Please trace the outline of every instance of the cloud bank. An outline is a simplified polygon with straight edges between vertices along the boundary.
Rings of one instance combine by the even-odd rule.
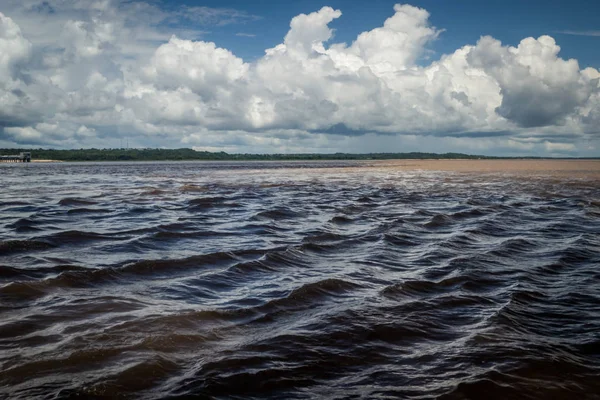
[[[212,42],[196,40],[204,31],[185,29],[181,18],[191,18],[201,27],[233,25],[255,17],[235,10],[200,7],[167,11],[153,3],[121,1],[8,1],[0,14],[0,146],[89,147],[116,147],[125,135],[133,145],[145,147],[189,147],[240,152],[425,151],[455,151],[504,154],[596,155],[600,132],[600,72],[593,68],[580,69],[577,60],[560,58],[560,48],[552,37],[525,38],[514,48],[487,35],[423,66],[428,47],[440,34],[450,34],[430,25],[428,11],[399,3],[381,26],[359,34],[352,43],[335,43],[331,23],[342,16],[342,11],[328,7],[294,17],[282,42],[251,63]]]

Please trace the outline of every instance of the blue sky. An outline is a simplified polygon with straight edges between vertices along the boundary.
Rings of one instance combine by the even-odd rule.
[[[465,1],[417,0],[407,3],[380,0],[360,1],[240,1],[193,0],[173,1],[147,0],[2,0],[0,10],[0,147],[50,147],[54,148],[119,147],[125,137],[133,147],[190,147],[201,150],[251,153],[429,151],[497,155],[600,156],[600,2],[591,0]]]

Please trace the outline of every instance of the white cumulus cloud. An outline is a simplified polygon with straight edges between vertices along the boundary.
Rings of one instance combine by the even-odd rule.
[[[33,143],[58,147],[116,145],[124,134],[136,145],[177,147],[182,145],[233,151],[402,151],[406,149],[520,154],[530,152],[584,154],[600,139],[600,73],[595,68],[580,69],[577,59],[564,60],[553,37],[525,38],[515,47],[486,36],[424,65],[422,58],[431,43],[445,32],[431,25],[427,10],[405,4],[397,4],[382,25],[358,34],[352,43],[336,43],[331,23],[337,19],[343,20],[342,10],[324,7],[312,13],[295,16],[280,44],[265,51],[264,55],[249,63],[217,43],[189,38],[202,35],[203,30],[169,29],[185,18],[206,25],[231,26],[257,17],[231,9],[189,8],[166,11],[157,3],[106,0],[65,2],[58,0],[9,1],[0,19],[0,141],[16,145]]]

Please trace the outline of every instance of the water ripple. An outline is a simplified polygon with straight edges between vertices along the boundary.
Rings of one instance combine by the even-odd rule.
[[[600,270],[600,186],[597,181],[550,174],[466,173],[397,169],[355,162],[78,164],[32,165],[28,168],[6,168],[3,183],[22,195],[15,201],[7,190],[0,195],[0,398],[22,399],[117,398],[322,398],[493,399],[600,398]]]

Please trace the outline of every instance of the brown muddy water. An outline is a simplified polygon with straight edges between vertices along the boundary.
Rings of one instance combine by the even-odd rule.
[[[391,162],[155,163],[7,164],[0,167],[0,398],[13,399],[210,399],[282,398],[529,399],[600,399],[600,162],[591,161],[403,161]]]

